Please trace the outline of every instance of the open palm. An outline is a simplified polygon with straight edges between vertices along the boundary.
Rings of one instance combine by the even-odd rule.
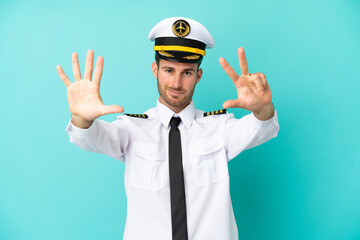
[[[73,115],[74,116],[88,122],[92,122],[95,119],[103,115],[113,113],[119,113],[123,112],[123,107],[116,105],[104,105],[100,95],[100,84],[103,67],[103,57],[98,57],[93,77],[92,78],[93,66],[94,52],[90,49],[87,54],[86,61],[84,79],[81,78],[78,57],[77,53],[73,53],[72,58],[73,71],[75,80],[75,82],[71,82],[64,72],[60,65],[57,66],[58,73],[61,79],[67,87],[67,94],[70,110]]]

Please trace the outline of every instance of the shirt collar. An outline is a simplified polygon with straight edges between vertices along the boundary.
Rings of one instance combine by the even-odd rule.
[[[171,119],[176,113],[174,112],[166,106],[164,104],[160,103],[159,98],[157,101],[156,112],[159,119],[166,128],[168,127]],[[196,111],[195,108],[193,101],[191,101],[191,103],[182,110],[178,115],[180,117],[186,128],[188,128],[192,125],[193,119],[194,121]]]

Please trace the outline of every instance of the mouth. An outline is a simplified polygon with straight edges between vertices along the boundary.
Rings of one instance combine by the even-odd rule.
[[[183,91],[179,91],[171,89],[168,89],[168,90],[171,96],[172,94],[173,97],[177,97],[182,95],[185,93]]]

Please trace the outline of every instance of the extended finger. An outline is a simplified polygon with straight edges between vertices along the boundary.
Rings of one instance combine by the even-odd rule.
[[[97,58],[96,65],[93,78],[93,83],[99,86],[100,85],[101,75],[102,77],[103,63],[103,58],[100,56]]]
[[[240,47],[238,50],[239,63],[241,71],[241,75],[249,75],[248,66],[245,53],[244,48]]]
[[[224,58],[221,57],[219,60],[220,63],[222,67],[230,78],[231,78],[235,84],[239,77],[238,75],[235,71]]]
[[[61,79],[64,83],[66,86],[67,87],[72,84],[71,83],[71,82],[64,72],[61,66],[59,65],[58,64],[56,68],[59,75]]]
[[[100,113],[101,117],[103,115],[115,113],[121,113],[125,110],[120,106],[118,105],[105,105],[101,108]]]
[[[240,107],[239,105],[239,101],[237,100],[228,100],[223,103],[223,107],[224,109],[229,108],[235,108]]]
[[[84,77],[85,80],[89,80],[90,82],[91,78],[93,69],[93,65],[94,53],[92,50],[88,50],[86,58],[85,70]]]
[[[265,87],[262,80],[261,76],[259,74],[255,73],[256,74],[251,74],[250,77],[251,81],[254,83],[258,91],[261,95],[263,95],[265,90]]]
[[[79,65],[78,56],[78,55],[75,51],[72,55],[72,60],[73,72],[75,80],[76,81],[80,81],[81,79],[81,74]]]

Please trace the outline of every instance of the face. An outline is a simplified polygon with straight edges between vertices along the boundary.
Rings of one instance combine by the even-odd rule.
[[[194,63],[187,63],[173,62],[160,59],[158,66],[155,62],[152,65],[152,70],[155,78],[157,78],[159,97],[160,102],[167,106],[172,110],[177,113],[184,109],[191,101],[195,88],[196,84],[200,81],[202,74],[202,69],[198,69],[198,64]]]

